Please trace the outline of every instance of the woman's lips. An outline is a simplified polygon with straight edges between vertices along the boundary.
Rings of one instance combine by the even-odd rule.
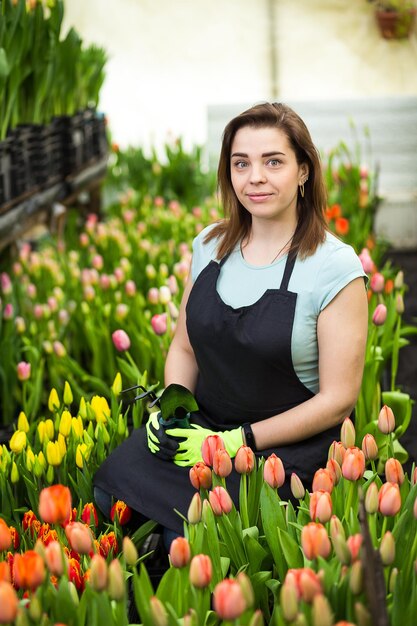
[[[266,193],[264,194],[247,194],[248,198],[253,202],[262,202],[270,198],[272,194]]]

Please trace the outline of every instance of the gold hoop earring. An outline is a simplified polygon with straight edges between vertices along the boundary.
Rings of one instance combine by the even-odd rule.
[[[300,186],[299,184],[300,193],[302,198],[304,198],[305,194],[304,184],[303,182]]]

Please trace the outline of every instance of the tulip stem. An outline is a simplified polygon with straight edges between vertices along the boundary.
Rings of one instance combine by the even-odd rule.
[[[243,528],[249,528],[250,524],[249,523],[248,509],[247,492],[247,474],[242,474],[240,478],[241,482],[240,483],[240,496],[239,500],[240,508],[240,513],[243,525]]]
[[[387,522],[387,516],[384,516],[383,521],[380,538],[380,542],[384,536],[386,532]]]
[[[356,491],[355,486],[356,488],[356,481],[349,481],[349,486],[345,508],[345,519],[347,519],[350,511],[352,507],[352,503],[355,491]]]

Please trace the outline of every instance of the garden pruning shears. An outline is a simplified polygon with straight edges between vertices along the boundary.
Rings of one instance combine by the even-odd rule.
[[[137,389],[143,392],[134,397],[130,402],[131,403],[147,398],[150,400],[148,407],[158,406],[160,410],[158,420],[161,425],[165,428],[171,427],[188,428],[190,413],[199,409],[193,394],[188,389],[181,385],[174,383],[167,386],[161,394],[157,396],[153,389],[147,390],[141,385],[136,385],[121,391],[121,393],[127,393]]]

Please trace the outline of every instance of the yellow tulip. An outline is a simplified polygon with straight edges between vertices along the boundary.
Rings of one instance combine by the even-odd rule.
[[[81,397],[79,411],[79,415],[84,419],[88,418],[87,417],[87,412],[86,403],[84,397]]]
[[[120,372],[117,372],[113,383],[111,388],[115,396],[118,397],[122,389],[122,380]]]
[[[107,419],[110,415],[110,409],[108,404],[106,398],[99,396],[94,396],[91,400],[91,407],[95,414],[96,421],[103,424],[107,422]]]
[[[13,433],[9,443],[10,450],[16,454],[20,454],[27,444],[27,440],[26,433],[18,430]]]
[[[31,472],[33,468],[33,466],[35,462],[35,456],[32,449],[30,448],[28,448],[26,452],[26,466],[29,472]]]
[[[58,394],[55,388],[52,388],[52,389],[49,396],[48,403],[48,407],[51,412],[55,412],[60,406],[60,402]]]
[[[65,455],[67,450],[66,445],[65,438],[60,432],[58,435],[58,444],[61,456],[61,460]]]
[[[82,420],[80,415],[76,416],[78,417],[73,417],[71,421],[71,427],[73,435],[75,439],[81,439],[83,435],[83,431],[84,429]]]
[[[84,443],[80,443],[82,444],[78,444],[76,451],[76,463],[79,468],[82,469],[84,460],[87,460],[88,454],[88,446]]]
[[[68,406],[69,405],[73,402],[73,396],[71,388],[68,382],[66,380],[64,386],[64,391],[63,396],[64,404]]]
[[[53,419],[47,419],[45,422],[45,430],[46,436],[49,440],[53,439],[55,433],[54,424],[52,420]]]
[[[15,484],[19,481],[19,474],[16,462],[13,461],[11,473],[11,481],[14,485]]]
[[[53,442],[48,440],[46,447],[46,457],[48,464],[54,466],[60,466],[62,459],[60,448],[58,441]]]
[[[19,414],[18,419],[18,430],[22,431],[26,433],[29,431],[29,425],[28,420],[24,412],[22,410]]]
[[[44,421],[40,421],[38,424],[37,428],[39,440],[42,445],[46,440],[46,434],[45,423]]]
[[[59,433],[63,435],[64,437],[68,437],[71,431],[72,417],[69,411],[65,409],[62,413],[59,425]]]
[[[47,465],[47,463],[43,452],[41,450],[38,454],[38,460],[42,468],[45,469]]]

